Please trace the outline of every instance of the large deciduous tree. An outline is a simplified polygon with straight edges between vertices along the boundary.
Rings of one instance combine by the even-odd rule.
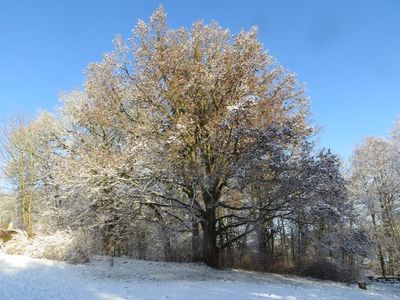
[[[130,139],[138,136],[145,139],[149,149],[162,158],[152,171],[153,178],[157,179],[157,187],[161,184],[168,184],[182,192],[168,195],[150,189],[151,203],[165,209],[170,204],[194,215],[194,223],[200,222],[203,234],[203,246],[205,261],[215,267],[218,263],[218,248],[217,241],[233,224],[224,225],[224,220],[234,210],[240,210],[243,203],[230,203],[230,199],[223,197],[223,190],[232,182],[239,178],[245,165],[253,160],[264,159],[273,162],[274,146],[289,150],[308,136],[312,131],[306,120],[308,105],[307,98],[293,75],[275,62],[258,40],[256,28],[234,36],[214,23],[208,25],[198,22],[190,29],[167,29],[165,12],[160,8],[151,18],[150,23],[139,22],[132,37],[125,42],[117,37],[115,51],[105,57],[103,62],[89,66],[86,88],[89,111],[97,111],[96,121],[109,127],[112,119],[114,128],[120,126]],[[232,241],[226,241],[222,246],[228,245]]]

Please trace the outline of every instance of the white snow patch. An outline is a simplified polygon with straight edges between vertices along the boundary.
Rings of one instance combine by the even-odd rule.
[[[350,287],[337,283],[315,281],[293,276],[286,276],[236,270],[226,271],[215,270],[199,264],[185,264],[131,260],[122,258],[115,259],[114,267],[110,267],[108,258],[96,257],[91,263],[84,265],[70,265],[65,263],[39,259],[34,259],[22,256],[12,256],[0,254],[0,300],[45,300],[49,299],[68,300],[130,300],[153,299],[230,299],[234,300],[257,299],[307,300],[312,299],[342,300],[349,299],[353,300],[370,299],[400,299],[398,288],[389,289],[379,286],[374,286],[366,291],[361,290],[354,286]]]

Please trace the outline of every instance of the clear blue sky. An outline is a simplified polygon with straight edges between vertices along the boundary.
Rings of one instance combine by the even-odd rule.
[[[171,26],[190,26],[194,20],[202,19],[207,22],[214,19],[234,32],[249,28],[255,24],[259,26],[261,39],[265,46],[282,64],[298,74],[301,81],[306,83],[312,102],[313,121],[322,127],[319,145],[328,147],[345,158],[349,156],[354,145],[369,135],[386,135],[400,111],[400,1],[349,1],[288,1],[252,1],[199,1],[121,1],[117,0],[103,1],[42,1],[1,1],[0,9],[0,116],[16,113],[35,113],[39,108],[53,110],[58,104],[59,91],[67,91],[81,87],[83,80],[83,71],[87,64],[101,59],[102,54],[112,49],[112,39],[117,32],[127,37],[139,18],[147,20],[151,13],[161,4],[165,6]]]

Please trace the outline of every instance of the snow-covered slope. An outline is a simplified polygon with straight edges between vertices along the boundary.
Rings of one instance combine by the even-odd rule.
[[[400,295],[396,295],[396,289],[392,289],[372,287],[367,291],[363,291],[355,287],[348,287],[341,284],[313,281],[301,278],[241,271],[217,271],[202,265],[139,261],[124,259],[116,259],[114,267],[110,267],[108,260],[104,258],[96,258],[88,265],[71,265],[54,261],[34,259],[21,256],[9,256],[0,254],[0,300],[28,300],[65,299],[82,300],[107,299],[111,300],[128,299],[136,300],[143,299],[292,299],[349,299],[353,300],[370,299],[400,299]]]

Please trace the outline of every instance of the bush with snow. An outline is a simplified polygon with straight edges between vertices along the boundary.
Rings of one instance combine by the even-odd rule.
[[[35,258],[44,258],[52,260],[63,261],[71,263],[84,263],[89,261],[90,251],[92,244],[91,239],[84,233],[80,231],[74,232],[62,231],[58,231],[51,235],[45,235],[35,236],[34,238],[30,239],[22,232],[13,237],[14,238],[3,245],[1,252],[11,255],[23,255]]]

